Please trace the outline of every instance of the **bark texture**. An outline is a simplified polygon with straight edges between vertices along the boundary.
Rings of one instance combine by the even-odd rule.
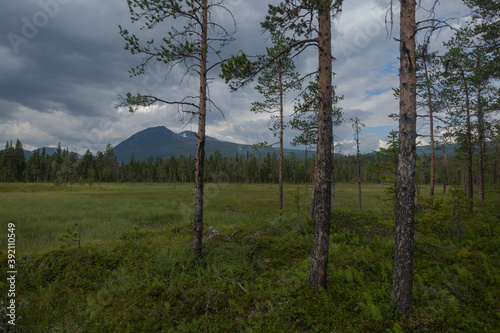
[[[485,170],[484,166],[485,146],[485,133],[484,114],[481,95],[481,87],[479,87],[477,94],[477,109],[478,131],[478,199],[480,202],[484,202],[485,194],[485,176],[484,178]]]
[[[394,260],[393,267],[393,276],[391,298],[399,311],[405,314],[409,314],[411,310],[413,274],[414,239],[415,189],[416,145],[416,84],[415,49],[415,35],[416,29],[415,18],[416,0],[401,0],[400,24],[400,107],[399,130],[399,144],[396,191]]]
[[[313,186],[311,196],[310,205],[309,218],[310,220],[314,219],[314,213],[316,205],[316,194],[318,174],[318,145],[316,148],[316,153],[314,165],[313,178]]]
[[[284,158],[283,137],[284,133],[283,132],[283,91],[282,72],[280,68],[279,75],[279,80],[280,102],[280,110],[279,108],[280,116],[280,134],[279,138],[280,150],[279,173],[279,217],[282,218],[283,202],[283,164]]]
[[[423,62],[424,63],[425,79],[428,97],[429,118],[430,124],[430,136],[431,154],[430,177],[430,196],[434,196],[435,188],[435,149],[434,134],[433,111],[432,93],[431,89],[431,85],[428,73],[426,58]]]
[[[317,173],[316,199],[315,220],[315,227],[313,249],[309,274],[308,283],[312,289],[316,289],[320,287],[326,288],[329,245],[330,224],[332,155],[331,151],[332,143],[332,62],[331,39],[331,22],[330,5],[320,6],[318,13],[319,27],[318,40],[319,46],[318,55],[319,65],[318,112]]]
[[[195,166],[195,202],[194,223],[193,228],[194,232],[193,239],[193,251],[196,257],[200,257],[202,253],[203,214],[203,202],[204,182],[205,136],[207,89],[207,27],[208,17],[207,0],[202,1],[202,24],[200,64],[200,95],[198,121],[198,133]]]
[[[472,152],[472,130],[470,114],[470,104],[469,89],[467,80],[462,69],[462,77],[464,84],[466,103],[465,107],[466,109],[466,150],[467,148],[466,157],[466,191],[469,202],[469,211],[472,212],[473,208],[473,175]]]
[[[443,163],[443,195],[446,195],[447,191],[447,166],[446,149],[446,145],[444,144],[442,145]]]

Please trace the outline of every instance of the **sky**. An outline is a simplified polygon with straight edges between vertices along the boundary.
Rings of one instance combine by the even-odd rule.
[[[150,127],[164,126],[176,132],[197,130],[197,119],[186,124],[187,117],[181,117],[178,107],[170,105],[158,105],[132,113],[123,108],[114,108],[125,93],[150,93],[168,101],[195,94],[199,90],[195,77],[184,75],[183,68],[177,67],[166,76],[166,69],[160,64],[152,64],[143,76],[129,77],[129,69],[140,64],[142,57],[124,49],[125,43],[119,32],[119,26],[147,37],[161,39],[175,22],[166,22],[152,31],[142,32],[138,30],[140,23],[131,23],[127,0],[4,0],[0,13],[0,142],[20,139],[25,150],[61,145],[82,154],[88,149],[94,153],[105,150],[108,143],[114,146],[136,133]],[[398,86],[399,46],[395,39],[399,34],[399,1],[394,1],[394,24],[392,29],[385,23],[389,0],[350,0],[344,2],[341,14],[332,21],[333,50],[336,93],[345,97],[338,105],[343,109],[345,122],[334,130],[339,152],[346,154],[355,154],[353,131],[350,119],[357,117],[367,126],[360,133],[361,153],[367,153],[385,146],[389,130],[397,128],[397,123],[387,116],[398,111],[398,101],[394,98],[392,88]],[[273,143],[278,141],[269,129],[269,115],[250,112],[251,103],[261,99],[252,84],[232,93],[221,79],[217,68],[210,72],[210,97],[219,109],[212,108],[207,116],[207,135],[222,140],[248,144],[266,141]],[[225,0],[226,7],[232,12],[237,25],[235,40],[223,51],[222,56],[228,56],[241,50],[249,54],[264,53],[269,41],[258,24],[265,18],[268,3],[276,4],[280,1],[263,1]],[[436,10],[437,18],[457,18],[449,23],[457,27],[464,24],[470,11],[460,0],[441,0]],[[313,48],[294,60],[298,71],[305,74],[317,69],[317,54]],[[442,42],[452,36],[451,30],[444,30],[433,38],[432,49],[443,51]],[[296,94],[292,92],[285,97],[285,112],[288,116],[293,110]],[[232,21],[226,12],[219,11],[213,15],[230,29]],[[423,0],[418,19],[425,19],[428,15],[423,8],[428,8],[433,1]],[[289,148],[293,137],[297,133],[287,129],[285,133],[285,146]]]

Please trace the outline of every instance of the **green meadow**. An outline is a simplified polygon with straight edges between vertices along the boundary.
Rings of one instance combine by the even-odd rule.
[[[495,332],[500,322],[500,226],[499,192],[488,192],[486,203],[474,203],[474,212],[469,214],[462,191],[450,189],[447,196],[419,197],[416,224],[416,246],[414,266],[413,314],[408,317],[401,316],[390,306],[394,225],[391,204],[382,185],[363,185],[363,211],[358,211],[357,184],[337,184],[331,227],[330,259],[327,290],[312,291],[306,285],[313,237],[313,222],[308,219],[311,186],[289,184],[285,188],[285,208],[282,219],[278,218],[278,186],[267,184],[205,184],[204,229],[212,226],[221,233],[205,237],[203,259],[194,262],[191,248],[194,184],[104,184],[64,186],[16,183],[0,185],[0,299],[5,306],[9,300],[7,293],[7,224],[14,223],[16,236],[16,332],[367,332]],[[423,187],[420,193],[428,193],[428,188]]]
[[[0,184],[0,227],[5,231],[7,223],[15,223],[18,235],[17,242],[18,249],[21,253],[46,251],[60,247],[57,236],[65,233],[68,228],[74,228],[76,222],[82,231],[82,244],[89,244],[113,242],[122,234],[134,228],[160,231],[161,229],[191,222],[194,211],[194,184],[149,185],[141,184],[117,184],[57,186],[50,184],[20,184]],[[229,225],[236,225],[254,215],[276,215],[278,203],[278,186],[266,184],[239,185],[231,184],[205,184],[205,224],[225,229]],[[310,187],[293,185],[287,185],[285,189],[285,210],[290,211],[297,209],[297,196],[299,196],[299,208],[307,212],[310,198]],[[383,191],[383,185],[370,185],[363,186],[363,198],[365,209],[376,212],[390,212],[390,206],[374,198]],[[348,210],[358,209],[357,195],[357,186],[342,184],[336,187],[336,206]],[[240,214],[230,214],[236,211]]]

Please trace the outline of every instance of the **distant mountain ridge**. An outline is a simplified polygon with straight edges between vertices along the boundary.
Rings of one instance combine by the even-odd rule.
[[[173,132],[164,126],[158,126],[145,129],[132,135],[132,136],[116,145],[113,150],[118,162],[122,162],[127,163],[133,154],[135,160],[139,161],[146,160],[150,157],[166,159],[172,157],[178,158],[183,154],[186,158],[190,155],[194,158],[196,152],[197,134],[191,131],[185,131],[178,133]],[[241,144],[219,140],[206,135],[205,154],[208,157],[218,151],[225,157],[234,157],[238,154],[240,156],[248,154],[255,154],[264,157],[269,153],[276,153],[279,157],[279,149],[276,147],[270,147],[254,150],[252,145],[246,144]],[[55,153],[58,148],[48,147],[42,147],[32,151],[24,150],[26,160],[37,150],[41,153],[44,148],[47,156]],[[303,160],[305,157],[305,150],[300,150],[284,149],[284,156],[289,157],[293,152],[298,160]],[[456,154],[455,149],[460,146],[456,144],[446,144],[446,156],[453,156]],[[417,146],[417,154],[430,156],[430,145],[424,146]],[[442,150],[440,146],[436,148],[436,157],[442,156]],[[314,152],[309,150],[309,157],[313,156]],[[77,155],[81,158],[80,154]]]
[[[146,160],[151,156],[155,158],[159,157],[163,159],[169,158],[173,156],[177,158],[182,155],[187,157],[190,155],[194,158],[196,151],[197,137],[196,133],[189,131],[185,131],[180,133],[176,133],[163,126],[159,126],[146,129],[135,134],[115,146],[113,150],[119,162],[128,162],[133,154],[135,160]],[[210,136],[206,136],[205,145],[205,154],[207,157],[218,151],[225,157],[233,157],[239,155],[254,154],[265,156],[266,154],[275,152],[279,155],[279,149],[275,148],[265,148],[255,151],[251,145],[245,144],[241,144],[219,140]],[[297,150],[285,149],[284,156],[289,156],[292,152],[295,153],[298,159],[303,159],[304,151]]]
[[[116,145],[113,149],[118,161],[127,163],[133,154],[135,160],[146,160],[151,156],[155,158],[159,157],[163,159],[173,157],[177,158],[183,154],[186,158],[190,155],[194,158],[196,151],[197,133],[190,131],[184,131],[180,133],[176,133],[163,126],[158,126],[145,129],[134,134],[129,138]],[[254,150],[252,145],[235,143],[220,140],[206,135],[205,154],[207,157],[218,151],[225,157],[231,157],[255,153],[264,157],[269,153],[275,153],[279,155],[279,149],[274,147],[263,148],[258,150]],[[287,157],[294,153],[297,159],[303,160],[305,156],[305,150],[300,150],[285,149],[283,154]],[[417,146],[417,155],[430,155],[430,146]],[[453,144],[447,145],[446,154],[449,156],[455,156],[455,149],[459,146]],[[436,156],[442,156],[442,149],[436,149]],[[309,157],[315,153],[311,151]]]

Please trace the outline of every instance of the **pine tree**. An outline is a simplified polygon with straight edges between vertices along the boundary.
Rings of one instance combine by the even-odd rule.
[[[315,230],[313,248],[308,283],[314,290],[320,287],[326,288],[330,225],[331,194],[332,154],[332,88],[332,66],[331,23],[332,13],[338,13],[342,4],[342,0],[284,0],[277,6],[269,5],[268,13],[265,20],[261,24],[264,29],[272,33],[278,31],[284,34],[290,33],[293,37],[283,52],[289,52],[292,59],[310,46],[316,47],[318,52],[318,124],[317,161],[318,168],[315,216]],[[237,89],[250,81],[261,71],[275,61],[278,57],[269,58],[264,56],[259,58],[258,62],[251,63],[244,53],[233,58],[222,67],[222,75],[227,82],[231,82],[231,89]]]
[[[199,94],[195,97],[187,97],[181,100],[171,99],[139,94],[135,96],[129,93],[118,106],[128,106],[130,111],[134,111],[139,107],[147,107],[156,103],[173,104],[178,105],[182,111],[198,117],[198,124],[195,175],[195,196],[193,250],[196,257],[200,257],[202,252],[203,210],[204,170],[205,150],[205,131],[207,103],[214,105],[207,94],[207,74],[224,60],[220,58],[220,50],[232,40],[231,33],[219,23],[212,20],[217,15],[212,15],[213,10],[226,10],[221,1],[211,0],[168,0],[164,1],[142,0],[130,0],[128,3],[133,21],[145,20],[144,29],[154,29],[167,19],[176,20],[166,36],[162,40],[161,45],[157,46],[153,40],[148,41],[144,44],[140,43],[139,38],[120,27],[120,32],[126,43],[126,49],[130,50],[132,54],[142,54],[146,56],[145,60],[138,66],[130,71],[132,75],[144,74],[150,62],[158,61],[168,67],[167,73],[178,64],[185,64],[186,74],[195,75],[199,78]],[[209,56],[213,57],[215,61],[209,65]],[[184,28],[178,29],[179,25]]]
[[[301,86],[299,78],[299,74],[295,71],[295,66],[292,60],[287,53],[283,51],[288,44],[290,39],[285,37],[277,32],[270,36],[273,43],[273,47],[267,48],[267,55],[270,59],[276,57],[276,60],[269,66],[262,70],[258,79],[258,84],[255,88],[265,99],[260,102],[253,102],[251,111],[258,113],[262,112],[272,114],[272,123],[270,129],[279,136],[280,161],[279,164],[279,216],[282,217],[283,203],[283,153],[284,145],[283,141],[284,131],[284,98],[287,91],[292,90],[300,89]],[[273,146],[275,143],[264,142],[257,145],[261,147]],[[278,112],[278,116],[273,115]]]
[[[396,185],[395,228],[395,241],[392,288],[391,293],[391,298],[402,313],[408,314],[411,308],[413,277],[414,235],[415,193],[416,142],[416,64],[415,53],[416,49],[415,36],[417,32],[416,19],[415,21],[416,0],[402,0],[400,11],[400,73],[399,143]]]

